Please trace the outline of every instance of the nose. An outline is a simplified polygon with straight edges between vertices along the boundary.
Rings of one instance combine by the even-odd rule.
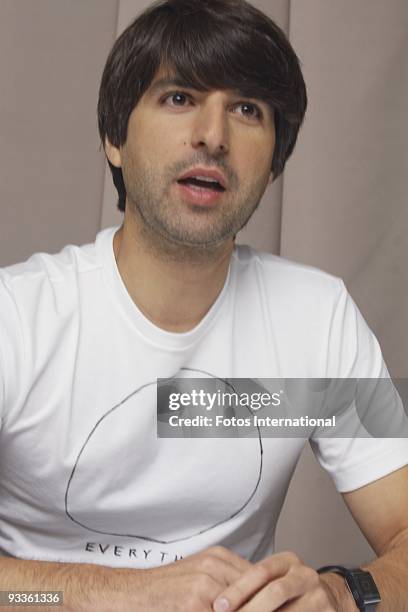
[[[223,101],[215,93],[213,99],[208,98],[205,102],[201,104],[195,117],[192,134],[192,144],[193,148],[198,149],[206,148],[208,153],[215,156],[225,155],[229,150],[229,132],[227,112]]]

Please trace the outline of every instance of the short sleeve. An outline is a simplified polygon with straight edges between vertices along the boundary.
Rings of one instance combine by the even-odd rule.
[[[320,464],[331,476],[338,491],[345,492],[359,488],[384,476],[408,464],[408,438],[354,437],[340,438],[325,436],[310,439],[311,448]],[[379,344],[342,282],[338,300],[332,317],[329,338],[326,376],[341,378],[388,378],[389,374],[383,358]],[[393,410],[393,406],[383,406],[384,410]]]

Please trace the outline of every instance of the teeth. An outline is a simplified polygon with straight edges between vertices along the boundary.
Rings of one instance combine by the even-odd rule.
[[[212,179],[208,177],[197,175],[199,176],[194,176],[189,178],[194,178],[198,180],[206,181],[207,182],[217,183],[219,182],[215,179]]]

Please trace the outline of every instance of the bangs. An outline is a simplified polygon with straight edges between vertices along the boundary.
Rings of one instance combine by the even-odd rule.
[[[168,21],[160,37],[160,46],[156,50],[157,64],[168,78],[176,77],[189,84],[198,91],[207,91],[215,89],[229,89],[237,91],[244,96],[261,100],[282,113],[289,122],[298,120],[298,108],[290,108],[287,93],[292,87],[293,72],[288,64],[286,54],[272,38],[253,24],[236,19],[234,23],[224,21],[220,15],[211,13],[207,10],[196,9],[188,14],[173,14],[173,19]]]
[[[272,83],[269,60],[263,56],[263,61],[259,61],[265,51],[265,45],[262,41],[257,33],[242,29],[238,23],[235,29],[218,17],[214,19],[206,12],[197,12],[169,24],[164,33],[160,53],[160,64],[165,70],[174,72],[179,77],[190,84],[199,91],[208,91],[214,89],[230,89],[240,91],[243,95],[260,98],[270,103],[278,102],[279,94],[275,97],[271,87]]]

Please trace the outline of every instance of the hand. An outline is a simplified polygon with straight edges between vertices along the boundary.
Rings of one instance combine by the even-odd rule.
[[[285,552],[273,555],[253,565],[248,569],[232,584],[225,589],[213,603],[213,612],[230,612],[234,611],[245,612],[271,612],[275,610],[293,612],[336,612],[335,603],[330,591],[315,570],[307,566],[292,552]]]
[[[219,594],[231,585],[239,580],[240,576],[250,568],[252,564],[238,555],[221,546],[214,546],[194,555],[162,567],[145,570],[142,578],[135,586],[137,594],[133,601],[136,610],[145,609],[151,612],[212,612],[212,604]]]

